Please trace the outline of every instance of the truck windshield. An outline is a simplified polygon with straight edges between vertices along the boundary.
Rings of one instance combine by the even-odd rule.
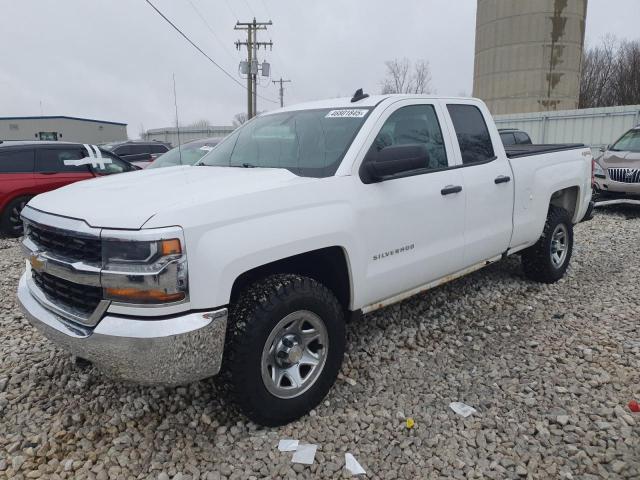
[[[640,129],[633,129],[624,134],[610,149],[612,151],[625,151],[637,153],[640,152]]]
[[[278,113],[255,118],[233,133],[200,161],[198,165],[217,166],[277,168],[286,169],[299,176],[312,177],[326,177],[334,175],[343,157],[365,120],[370,110],[365,108],[346,108],[344,109],[328,109],[306,110]]]

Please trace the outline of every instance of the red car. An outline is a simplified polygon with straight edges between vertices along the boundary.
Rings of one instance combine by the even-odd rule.
[[[104,168],[96,168],[91,165],[74,165],[68,160],[80,160],[91,155],[83,144],[60,142],[11,142],[0,142],[0,229],[5,235],[18,236],[22,234],[21,210],[33,196],[82,180],[110,174],[138,170],[138,168],[108,152],[101,150],[102,155],[111,161],[104,164]]]

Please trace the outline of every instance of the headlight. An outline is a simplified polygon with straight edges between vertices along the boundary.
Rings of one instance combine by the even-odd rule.
[[[168,239],[150,242],[138,241],[105,240],[103,243],[103,260],[106,266],[113,264],[142,264],[149,265],[163,258],[171,257],[182,253],[180,240],[176,239]]]
[[[594,175],[597,176],[595,177],[606,178],[606,174],[604,169],[596,162],[594,162]]]
[[[104,238],[102,244],[102,252],[103,266],[101,278],[105,298],[122,303],[137,304],[163,304],[185,301],[188,295],[187,266],[181,231],[162,229],[165,231],[155,234],[167,237],[180,232],[179,238],[162,238],[149,240],[145,238],[135,239],[137,233],[109,233],[115,238]],[[138,234],[143,237],[153,237],[153,231]]]

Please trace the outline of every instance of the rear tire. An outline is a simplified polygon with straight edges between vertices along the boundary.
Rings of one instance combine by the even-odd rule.
[[[565,209],[551,205],[543,232],[537,243],[523,252],[522,263],[525,276],[532,280],[543,283],[554,283],[564,276],[569,264],[573,247],[573,226],[571,217]]]
[[[23,235],[23,226],[20,214],[25,205],[27,204],[31,197],[24,196],[22,197],[18,197],[9,202],[6,206],[0,218],[0,230],[5,234],[9,236],[16,237]]]
[[[345,326],[343,310],[334,294],[320,283],[310,278],[292,274],[279,274],[267,277],[244,290],[230,309],[223,365],[223,375],[233,400],[247,417],[258,424],[272,427],[286,424],[303,416],[322,401],[334,383],[343,360],[345,345]]]

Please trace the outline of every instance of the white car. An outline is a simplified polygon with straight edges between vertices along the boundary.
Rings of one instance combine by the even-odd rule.
[[[552,283],[564,276],[572,253],[573,225],[582,220],[590,205],[592,157],[589,148],[574,145],[518,146],[506,153],[487,108],[480,100],[406,95],[368,96],[359,91],[354,98],[335,99],[284,108],[255,118],[230,135],[195,166],[180,166],[136,172],[79,183],[34,197],[23,211],[28,266],[19,283],[18,297],[30,322],[57,344],[113,376],[140,383],[182,384],[222,373],[236,402],[250,419],[262,425],[282,425],[305,414],[326,396],[340,369],[345,348],[345,320],[350,314],[370,312],[520,252],[526,276],[536,281]]]

